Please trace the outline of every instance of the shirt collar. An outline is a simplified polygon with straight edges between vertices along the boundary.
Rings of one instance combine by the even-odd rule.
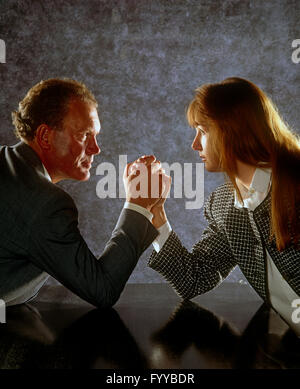
[[[14,147],[16,151],[26,162],[29,165],[36,170],[37,173],[43,175],[47,180],[52,181],[50,176],[47,170],[41,161],[40,157],[38,155],[33,148],[28,145],[27,143],[22,140],[18,143]]]
[[[257,203],[258,198],[262,199],[262,198],[266,196],[271,183],[271,175],[272,171],[271,168],[256,168],[249,189],[245,188],[243,197],[247,199],[252,197],[253,198],[255,197]],[[246,206],[238,199],[236,191],[234,192],[235,200],[234,205],[238,208],[242,208]]]
[[[271,168],[256,168],[255,172],[252,179],[249,190],[254,190],[259,192],[264,193],[268,190],[270,182],[271,176]]]
[[[44,170],[45,179],[46,178],[51,182],[52,182],[51,178],[48,172],[43,163],[42,162],[42,166]]]

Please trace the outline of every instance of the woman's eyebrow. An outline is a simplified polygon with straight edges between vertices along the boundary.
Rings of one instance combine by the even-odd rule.
[[[207,130],[207,128],[202,124],[198,124],[195,128],[195,129],[206,132]]]

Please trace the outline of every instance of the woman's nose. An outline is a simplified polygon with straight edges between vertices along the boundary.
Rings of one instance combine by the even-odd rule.
[[[202,150],[202,147],[201,142],[199,138],[199,135],[196,135],[193,142],[191,146],[193,150]]]

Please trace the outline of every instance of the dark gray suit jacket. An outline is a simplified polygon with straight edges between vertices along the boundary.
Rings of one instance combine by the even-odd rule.
[[[65,191],[53,184],[46,178],[42,164],[37,154],[23,141],[12,147],[0,146],[0,287],[0,299],[12,291],[27,285],[30,281],[45,272],[52,276],[77,295],[94,305],[101,307],[113,305],[118,299],[141,254],[154,240],[158,233],[147,218],[137,212],[127,209],[123,209],[112,235],[99,259],[94,256],[83,239],[78,228],[78,212],[72,199]]]

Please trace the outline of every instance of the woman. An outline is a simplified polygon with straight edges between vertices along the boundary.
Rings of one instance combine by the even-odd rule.
[[[201,240],[194,245],[191,254],[183,247],[178,237],[167,222],[163,199],[150,211],[154,214],[153,223],[160,231],[160,235],[148,265],[162,274],[183,298],[189,299],[213,289],[238,265],[251,285],[267,304],[273,307],[296,333],[300,337],[300,323],[294,323],[292,302],[300,297],[300,144],[298,136],[291,131],[281,118],[274,105],[264,92],[251,82],[240,78],[229,78],[220,83],[204,85],[198,89],[187,110],[187,118],[190,125],[195,128],[196,134],[191,148],[197,151],[205,164],[207,171],[213,172],[222,171],[228,179],[210,195],[205,205],[204,213],[208,223]]]

